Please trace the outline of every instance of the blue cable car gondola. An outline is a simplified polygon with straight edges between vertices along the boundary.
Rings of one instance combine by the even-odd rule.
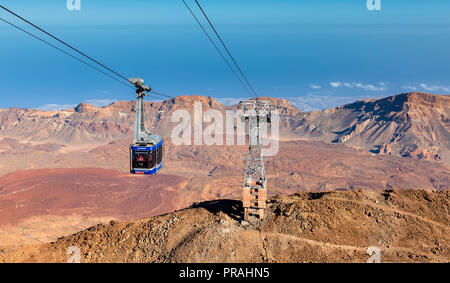
[[[153,175],[159,172],[164,166],[164,140],[160,137],[152,133],[145,127],[144,108],[144,96],[147,96],[146,92],[151,92],[151,88],[149,86],[145,85],[143,79],[130,79],[130,81],[137,89],[137,97],[134,136],[133,144],[130,147],[130,172],[133,174],[140,174]]]

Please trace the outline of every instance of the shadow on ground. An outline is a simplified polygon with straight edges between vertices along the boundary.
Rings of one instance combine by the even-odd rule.
[[[242,202],[237,200],[215,200],[213,201],[208,201],[196,203],[193,204],[192,208],[203,208],[210,212],[215,214],[219,212],[222,212],[227,215],[231,218],[239,222],[242,218],[242,213],[243,209],[242,206]]]

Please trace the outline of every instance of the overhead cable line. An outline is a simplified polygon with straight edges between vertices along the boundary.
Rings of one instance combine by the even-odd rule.
[[[29,32],[10,22],[2,18],[0,18],[0,20],[23,32],[36,39],[48,45],[65,54],[82,63],[97,71],[122,84],[129,88],[134,89],[133,87],[114,77],[100,69],[92,65],[73,55],[58,47],[43,39],[42,39],[35,35]]]
[[[244,79],[247,83],[249,87],[253,93],[256,98],[258,97],[254,89],[240,67],[239,66],[237,62],[229,50],[219,34],[204,10],[200,4],[197,0],[195,0],[196,3],[207,20],[209,24],[220,41],[228,54],[237,68]]]
[[[78,61],[103,74],[116,81],[131,89],[135,89],[131,86],[121,81],[100,69],[67,52],[64,50],[33,34],[8,21],[2,18],[0,18],[0,20],[23,32],[36,39],[48,45]],[[175,99],[176,98],[165,94],[153,91],[151,93],[162,97],[171,99]]]
[[[170,99],[174,99],[176,98],[165,94],[164,94],[157,92],[156,92],[152,90],[152,92],[150,93],[156,94],[160,96],[165,97]]]
[[[178,100],[179,103],[183,105],[188,107],[192,105],[192,103],[200,102],[201,103],[200,101],[189,101],[182,99],[184,98],[179,97],[175,97],[164,94],[159,92],[154,92],[156,91],[152,90],[151,93],[154,94],[170,99],[174,100]]]
[[[67,52],[64,50],[33,34],[10,22],[0,17],[0,20],[19,30],[36,39],[48,45],[78,61],[103,74],[116,81],[131,89],[135,89],[133,87],[121,81],[100,69]],[[153,91],[151,93],[162,97],[171,99],[175,99],[176,98],[165,94]]]
[[[129,85],[129,81],[126,77],[122,75],[82,52],[66,43],[48,32],[39,27],[5,7],[0,4],[0,8],[1,8],[8,12],[42,32],[80,54],[102,67],[116,75],[120,78],[126,81],[126,83],[111,75],[91,64],[58,47],[55,45],[41,38],[2,18],[0,20],[19,30],[36,39],[57,50],[84,64],[93,69],[101,73],[118,82],[131,89],[135,88]],[[151,93],[161,97],[172,99],[176,99],[177,98],[165,94],[153,91]],[[179,100],[188,103],[188,101]],[[201,25],[198,19],[197,20],[200,25]],[[209,37],[212,42],[211,36]],[[222,57],[225,58],[223,55],[222,53]],[[219,51],[216,45],[217,50]]]
[[[130,85],[107,73],[101,69],[77,57],[66,51],[47,41],[16,25],[2,18],[0,18],[0,20],[13,27],[40,41],[53,48],[76,60],[97,71],[125,86],[131,89],[135,88],[131,86]],[[174,97],[155,92],[152,92],[153,94],[167,98],[172,99],[174,99]],[[0,5],[1,8],[5,9],[7,9],[2,6]],[[100,67],[104,65],[100,63]],[[121,78],[125,78],[123,77],[121,76]]]
[[[29,21],[21,16],[1,5],[0,4],[0,8],[1,8],[8,12],[42,32],[73,50],[92,61],[102,67],[116,75],[120,78],[126,81],[127,83],[121,81],[100,69],[90,64],[71,54],[41,38],[3,19],[0,19],[3,21],[35,38],[60,51],[67,55],[100,72],[130,88],[133,89],[135,88],[129,85],[129,79],[108,67],[96,60],[79,50],[75,48],[53,35]],[[152,91],[153,94],[167,98],[171,99],[175,99],[175,97],[170,96],[160,93]]]
[[[202,23],[199,20],[192,10],[186,2],[185,0],[182,0],[184,4],[190,13],[194,18],[211,43],[232,72],[239,81],[240,83],[247,93],[252,94],[246,86],[242,80],[233,68],[222,52],[220,50],[217,45],[206,30]]]
[[[108,67],[94,59],[79,50],[75,48],[58,38],[58,37],[54,36],[48,32],[34,24],[17,14],[12,11],[1,5],[0,4],[0,8],[1,8],[13,15],[37,29],[51,37],[73,50],[92,61],[104,68],[108,70],[128,82],[127,78]]]

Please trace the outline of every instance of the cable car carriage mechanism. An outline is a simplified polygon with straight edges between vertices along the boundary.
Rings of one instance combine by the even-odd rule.
[[[145,127],[144,108],[144,96],[148,96],[147,91],[149,94],[152,90],[148,85],[144,84],[144,80],[139,78],[133,78],[128,81],[137,88],[136,93],[137,93],[136,114],[134,126],[134,136],[133,143],[130,147],[130,173],[135,174],[153,175],[159,172],[164,166],[164,140],[157,135],[152,133]]]

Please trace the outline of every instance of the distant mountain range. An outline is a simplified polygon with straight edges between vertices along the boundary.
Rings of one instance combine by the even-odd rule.
[[[281,139],[300,139],[344,144],[352,147],[365,149],[373,153],[392,155],[450,163],[450,95],[435,95],[424,93],[406,93],[381,99],[369,99],[321,111],[303,112],[290,104],[288,100],[268,98],[281,112]],[[8,137],[24,141],[67,145],[100,144],[131,137],[133,128],[135,102],[117,102],[101,108],[83,103],[72,109],[60,111],[45,111],[13,108],[0,110],[0,137]],[[146,102],[148,125],[155,132],[165,137],[169,136],[175,124],[170,121],[172,114],[175,110],[186,108],[192,112],[193,102],[202,102],[203,110],[216,109],[222,111],[229,109],[236,109],[236,106],[226,106],[209,97],[195,96],[183,96],[162,102]]]
[[[421,159],[450,162],[450,96],[433,95],[425,93],[407,93],[381,99],[374,99],[358,101],[354,103],[323,111],[298,114],[294,122],[298,122],[291,129],[296,137],[309,138],[334,143],[340,143],[354,147],[363,148],[379,154],[390,154]]]

